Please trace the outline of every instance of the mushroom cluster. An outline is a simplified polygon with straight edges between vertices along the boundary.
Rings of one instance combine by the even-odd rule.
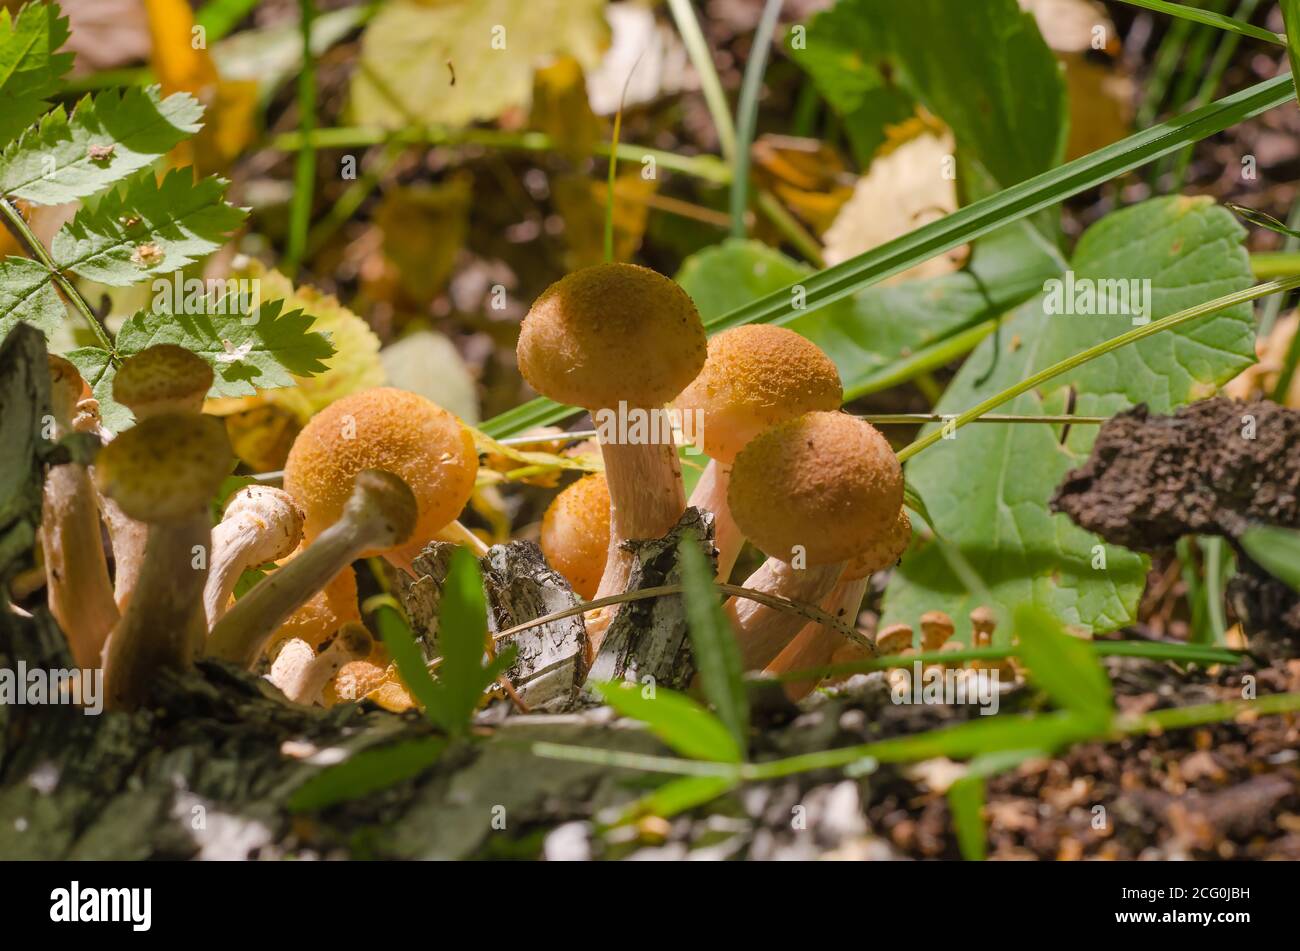
[[[721,332],[701,348],[702,330],[695,309],[674,282],[632,265],[606,265],[573,273],[546,290],[525,319],[519,341],[519,365],[527,381],[542,394],[591,411],[605,465],[604,477],[589,475],[559,492],[541,523],[541,548],[550,562],[584,599],[620,594],[628,582],[627,540],[658,538],[669,532],[686,507],[676,447],[670,438],[635,440],[632,427],[614,430],[600,424],[612,406],[630,412],[670,405],[677,414],[694,414],[693,441],[710,459],[690,498],[690,505],[713,514],[719,581],[728,581],[746,538],[768,558],[742,585],[773,598],[813,605],[853,626],[871,574],[896,563],[911,540],[911,526],[903,506],[903,478],[898,460],[885,438],[868,423],[840,413],[842,386],[834,364],[813,342],[787,329],[758,324]],[[724,604],[747,669],[783,671],[824,665],[846,645],[842,633],[765,600],[734,596]],[[608,611],[587,615],[589,650],[595,652],[611,615]]]
[[[290,700],[320,702],[344,667],[365,662],[389,674],[387,656],[362,625],[353,560],[380,555],[408,571],[411,557],[436,536],[483,546],[457,519],[473,490],[478,462],[471,434],[457,418],[417,394],[383,387],[342,398],[312,419],[299,435],[287,461],[283,489],[254,483],[232,493],[214,527],[210,507],[235,464],[224,425],[201,411],[214,377],[205,361],[182,347],[159,344],[125,360],[114,378],[113,397],[135,415],[136,424],[116,436],[99,426],[97,404],[74,366],[60,357],[49,358],[55,438],[77,431],[96,433],[103,444],[91,467],[75,461],[53,466],[46,480],[41,536],[50,611],[66,632],[75,661],[83,667],[104,667],[108,707],[130,711],[148,701],[152,682],[162,670],[182,671],[202,654],[251,669],[263,662]],[[236,600],[236,585],[256,568],[266,574]]]

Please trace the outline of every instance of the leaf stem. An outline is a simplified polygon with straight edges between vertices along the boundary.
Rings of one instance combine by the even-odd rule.
[[[952,419],[944,428],[934,430],[913,442],[898,453],[899,461],[904,461],[941,440],[946,432],[954,431],[993,409],[1054,378],[1116,349],[1196,319],[1272,294],[1300,287],[1300,275],[1267,282],[1200,304],[1128,331],[1071,356],[1036,373],[983,401]]]
[[[114,364],[120,364],[120,359],[111,335],[78,289],[59,269],[45,248],[14,205],[6,198],[0,198],[0,216],[13,236],[49,273],[52,280],[82,317],[95,336],[101,347],[108,352]]]

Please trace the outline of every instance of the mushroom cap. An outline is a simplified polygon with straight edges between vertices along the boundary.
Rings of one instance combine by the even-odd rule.
[[[418,519],[418,502],[407,484],[399,477],[387,471],[376,469],[366,469],[357,474],[354,489],[344,507],[344,517],[366,523],[370,530],[373,544],[368,551],[379,554],[407,541]]]
[[[204,397],[213,384],[213,370],[204,360],[186,348],[171,344],[156,344],[126,359],[114,378],[112,390],[115,401],[129,408],[138,419],[164,412],[201,412]]]
[[[426,541],[457,517],[471,495],[477,473],[477,455],[471,434],[455,416],[418,394],[392,388],[374,388],[346,396],[317,413],[300,432],[286,460],[283,486],[305,510],[304,536],[308,542],[340,518],[358,473],[367,468],[380,469],[397,475],[414,492],[419,512],[411,537]]]
[[[771,426],[814,410],[832,411],[840,409],[843,393],[838,371],[827,355],[810,340],[791,330],[770,325],[750,324],[727,330],[709,340],[707,358],[702,372],[672,401],[675,408],[684,411],[699,410],[703,414],[700,448],[712,458],[729,465],[750,440]]]
[[[839,412],[812,412],[764,431],[738,454],[730,476],[728,503],[737,526],[763,553],[787,562],[801,548],[810,567],[850,560],[894,528],[903,500],[903,476],[897,457],[885,439],[872,425]]]
[[[65,427],[71,424],[77,405],[81,398],[85,384],[83,379],[75,365],[63,357],[53,354],[48,354],[48,361],[51,389],[51,409],[57,423],[61,426]]]
[[[257,546],[249,555],[259,563],[275,561],[291,554],[302,540],[304,514],[301,508],[289,493],[280,488],[263,485],[249,485],[241,488],[232,495],[223,510],[223,521],[239,517],[248,520],[258,529]]]
[[[337,574],[329,583],[296,609],[277,631],[268,646],[267,653],[274,654],[275,646],[291,639],[301,639],[315,648],[337,631],[347,622],[361,622],[356,575],[350,564]]]
[[[203,513],[231,469],[233,457],[224,426],[217,418],[192,414],[167,413],[147,418],[112,441],[97,456],[94,476],[97,489],[115,500],[127,516],[146,523],[164,522]]]
[[[900,623],[895,623],[884,628],[876,634],[875,643],[878,652],[882,655],[890,655],[899,653],[912,646],[913,638],[913,631],[910,626]]]
[[[544,514],[541,530],[540,546],[549,564],[569,581],[576,593],[588,601],[595,595],[607,561],[610,533],[610,494],[604,473],[592,473],[573,483],[557,495]]]
[[[615,408],[621,400],[634,407],[660,407],[670,401],[698,374],[705,362],[707,342],[701,319],[691,298],[673,281],[649,269],[631,264],[615,263],[592,266],[575,272],[552,284],[535,302],[522,323],[517,349],[518,365],[525,379],[537,391],[552,399],[590,409]]]
[[[876,538],[861,552],[848,562],[842,575],[843,580],[859,580],[898,562],[910,543],[912,535],[912,525],[905,509],[900,509],[892,529],[887,533]]]

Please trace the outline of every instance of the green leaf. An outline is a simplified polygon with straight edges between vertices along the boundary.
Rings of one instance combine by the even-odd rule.
[[[933,521],[922,497],[911,484],[904,481],[904,505],[918,515],[933,532],[934,528]]]
[[[40,204],[59,204],[87,197],[129,177],[199,130],[202,107],[189,94],[177,93],[162,99],[158,87],[131,88],[122,91],[110,90],[80,100],[70,117],[61,106],[45,115],[41,121],[0,153],[0,195]]]
[[[1064,153],[1068,108],[1064,81],[1055,57],[1039,33],[1033,15],[1022,11],[1015,0],[985,0],[957,3],[946,0],[840,0],[833,7],[809,19],[804,45],[789,51],[840,114],[862,116],[869,97],[890,89],[901,89],[938,116],[953,130],[959,151],[978,159],[1001,186],[1011,186],[1058,164]],[[873,110],[865,111],[868,121],[879,121]],[[991,38],[988,42],[972,42],[973,37]]]
[[[101,421],[106,428],[113,432],[119,432],[130,426],[133,419],[131,412],[112,398],[112,388],[117,369],[110,354],[105,350],[95,347],[82,347],[62,354],[75,365],[85,381],[91,388],[93,396],[99,403]]]
[[[1041,608],[1031,604],[1021,604],[1014,611],[1014,630],[1019,639],[1019,654],[1028,667],[1031,681],[1046,693],[1057,706],[1103,725],[1113,713],[1113,692],[1105,672],[1088,641],[1070,635],[1063,630],[1058,620]]]
[[[622,715],[645,722],[652,733],[675,751],[690,758],[731,763],[743,762],[743,751],[725,724],[704,707],[687,696],[662,687],[653,687],[650,696],[646,696],[641,685],[621,682],[604,682],[593,685],[604,700]]]
[[[1120,0],[1131,5],[1213,27],[1243,36],[1278,44],[1284,42],[1277,34],[1215,11],[1201,9],[1187,4],[1171,2],[1167,0]],[[1284,13],[1290,0],[1281,0]]]
[[[1274,576],[1300,592],[1300,532],[1290,529],[1265,525],[1250,527],[1238,540],[1249,557]]]
[[[115,345],[124,358],[161,342],[180,345],[199,355],[214,368],[213,396],[245,396],[264,389],[294,385],[293,376],[308,377],[325,370],[323,361],[335,353],[327,335],[311,331],[312,318],[300,310],[282,312],[283,300],[264,301],[247,316],[241,302],[230,295],[219,299],[203,298],[200,313],[175,314],[157,310],[140,312],[128,319],[119,332]]]
[[[438,687],[443,696],[443,707],[454,722],[447,728],[457,732],[468,728],[472,715],[479,705],[483,693],[509,665],[496,658],[485,667],[484,658],[487,635],[487,609],[482,577],[477,560],[468,548],[458,547],[452,553],[440,600],[437,642],[442,661],[438,669]]]
[[[1032,602],[1087,632],[1108,631],[1131,622],[1146,575],[1146,559],[1096,538],[1046,507],[1062,476],[1085,459],[1096,433],[1094,427],[1072,426],[1063,445],[1059,426],[966,426],[951,440],[941,440],[908,463],[907,478],[927,502],[937,530],[975,566],[1004,615],[1015,603]],[[1251,278],[1240,225],[1208,199],[1172,197],[1150,201],[1112,214],[1088,230],[1080,241],[1072,264],[1075,279],[1150,281],[1152,320],[1249,286]],[[1008,403],[1007,411],[1018,414],[1064,413],[1070,405],[1077,414],[1107,416],[1141,401],[1162,413],[1212,390],[1254,360],[1253,330],[1250,306],[1238,306],[1131,344],[1064,374]],[[941,413],[957,413],[1060,360],[1132,328],[1130,316],[1071,316],[1047,313],[1045,296],[1022,307],[969,357],[936,409]],[[956,576],[936,545],[914,545],[886,588],[884,623],[912,622],[925,611],[944,610],[954,618],[964,640],[969,612],[980,602]]]
[[[72,271],[85,278],[113,286],[130,286],[152,275],[169,274],[216,250],[244,218],[244,212],[222,200],[228,183],[215,177],[194,181],[191,169],[175,169],[158,182],[151,170],[142,171],[118,190],[111,191],[92,209],[84,206],[54,237],[50,253],[61,270]]]
[[[39,262],[27,258],[8,257],[0,261],[0,339],[4,338],[17,322],[22,321],[31,324],[50,336],[57,330],[66,315],[66,309],[51,281],[50,272]]]
[[[980,200],[872,250],[814,274],[801,282],[803,293],[797,298],[787,286],[707,323],[710,333],[750,323],[786,324],[936,256],[1147,163],[1296,97],[1291,76],[1284,74],[1137,133],[1125,139]],[[497,439],[564,419],[579,411],[544,399],[536,399],[487,421],[480,429]]]
[[[395,664],[403,682],[414,697],[425,709],[426,716],[434,723],[451,732],[450,718],[444,709],[442,696],[426,665],[424,654],[416,643],[409,627],[401,612],[391,603],[368,603],[367,608],[384,644]]]
[[[61,77],[72,67],[74,54],[56,52],[69,38],[68,19],[62,15],[57,5],[33,2],[25,5],[13,16],[7,8],[0,8],[0,100],[5,106],[0,112],[0,146],[7,145],[48,110],[47,101],[56,94]]]
[[[342,802],[350,801],[388,788],[400,782],[417,776],[435,763],[446,749],[448,741],[441,737],[429,737],[362,750],[340,763],[325,768],[306,781],[290,795],[287,805],[291,812],[318,811]]]
[[[713,776],[688,776],[670,780],[651,793],[630,805],[615,824],[627,823],[648,815],[670,818],[682,812],[705,804],[734,789],[739,783],[734,778]]]
[[[678,547],[686,612],[695,661],[705,697],[711,702],[719,718],[731,733],[737,747],[743,750],[748,748],[749,717],[748,697],[743,677],[743,666],[734,634],[722,611],[709,562],[692,541],[684,539]]]

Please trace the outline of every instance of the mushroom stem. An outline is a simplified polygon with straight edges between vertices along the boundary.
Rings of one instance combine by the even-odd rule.
[[[128,608],[132,592],[137,585],[142,568],[148,535],[148,526],[126,515],[115,501],[100,493],[98,497],[99,509],[108,530],[113,556],[113,597],[119,611],[124,613]]]
[[[727,500],[727,493],[730,480],[730,467],[712,459],[707,465],[690,497],[689,505],[699,510],[712,513],[714,517],[714,546],[718,553],[716,579],[721,582],[727,582],[744,543],[744,537],[733,519]]]
[[[828,666],[837,650],[847,642],[839,632],[814,622],[806,625],[766,668],[767,673],[776,674]],[[870,576],[851,580],[841,579],[823,601],[821,607],[827,613],[853,625],[870,582]],[[790,682],[785,687],[786,694],[793,702],[801,699],[817,687],[819,680]]]
[[[186,518],[156,523],[150,527],[138,578],[127,606],[108,641],[104,663],[109,709],[133,710],[142,703],[158,669],[182,670],[189,666],[202,650],[206,630],[201,598],[207,572],[204,561],[194,562],[195,546],[206,547],[210,541],[210,520],[206,511]]]
[[[291,702],[311,705],[319,702],[325,686],[347,663],[368,657],[373,645],[369,632],[360,623],[349,623],[342,627],[326,648],[317,654],[305,641],[295,638],[285,644],[276,659],[267,678],[284,693]]]
[[[367,549],[392,547],[406,540],[416,519],[416,502],[408,486],[397,477],[381,470],[362,470],[339,520],[319,534],[299,555],[254,586],[213,627],[209,638],[208,655],[250,668],[276,630],[299,607]]]
[[[732,597],[724,604],[724,611],[736,635],[740,649],[743,670],[759,670],[765,668],[787,645],[805,623],[800,617],[768,607],[752,600]],[[835,586],[844,566],[840,563],[796,569],[780,559],[769,558],[744,582],[744,587],[796,601],[820,603]]]

